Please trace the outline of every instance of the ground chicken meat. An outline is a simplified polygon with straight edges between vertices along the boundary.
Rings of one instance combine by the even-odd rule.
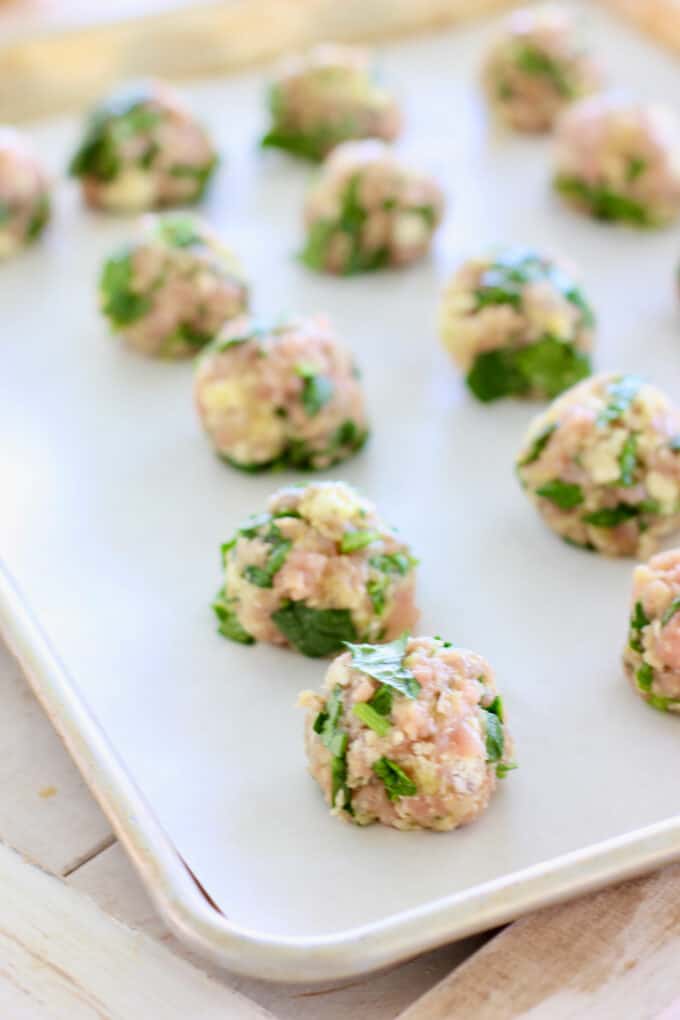
[[[225,583],[214,606],[222,635],[248,645],[256,640],[292,647],[306,656],[322,657],[341,650],[344,641],[386,641],[411,628],[419,616],[415,603],[415,562],[407,545],[381,520],[373,506],[342,482],[321,482],[279,489],[269,500],[268,511],[245,522],[222,548]]]
[[[47,177],[35,156],[27,140],[12,128],[0,128],[0,259],[13,255],[21,248],[39,237],[48,221],[50,213],[49,186]]]
[[[550,130],[560,112],[571,102],[596,90],[600,83],[600,72],[584,47],[571,12],[559,6],[525,8],[512,13],[506,20],[486,59],[483,70],[483,83],[491,106],[509,126],[518,131],[536,133]]]
[[[126,87],[114,93],[91,113],[81,144],[71,161],[70,172],[81,180],[84,197],[89,205],[115,212],[132,212],[192,203],[201,198],[217,163],[217,155],[206,132],[194,119],[177,93],[166,84],[154,81]]]
[[[378,138],[389,141],[395,138],[401,127],[400,111],[394,99],[376,78],[371,53],[363,48],[326,44],[315,47],[305,54],[290,57],[283,64],[269,91],[269,104],[272,120],[271,128],[262,141],[263,147],[277,147],[318,162],[337,144],[351,139]]]
[[[440,331],[444,344],[465,376],[468,387],[477,398],[486,402],[505,396],[552,398],[590,373],[589,351],[592,344],[594,316],[582,292],[571,277],[548,258],[524,249],[515,249],[496,256],[469,260],[462,265],[445,289],[440,311]]]
[[[326,161],[316,182],[308,193],[304,213],[308,239],[300,258],[306,265],[316,270],[346,275],[411,263],[427,253],[434,232],[442,218],[444,202],[442,191],[432,178],[407,166],[383,143],[369,140],[340,145]]]
[[[628,643],[624,651],[624,666],[635,691],[652,706],[663,711],[680,712],[680,548],[655,555],[648,563],[635,568],[633,578],[632,610],[630,620]]]
[[[623,222],[641,227],[652,227],[666,224],[676,218],[680,209],[680,120],[674,111],[664,106],[631,102],[618,95],[603,95],[584,100],[573,107],[560,119],[556,136],[554,184],[559,194],[573,207],[598,219]]]
[[[127,246],[105,260],[100,279],[100,296],[102,310],[114,330],[121,333],[130,346],[147,355],[171,359],[191,356],[215,338],[224,323],[241,315],[248,306],[248,290],[236,260],[207,226],[199,220],[186,214],[167,214],[161,217],[149,216],[142,221],[142,240]]]
[[[680,528],[680,412],[659,389],[631,375],[604,373],[585,380],[561,396],[531,424],[516,464],[520,482],[548,525],[569,543],[615,556],[645,556],[653,551],[659,538]]]
[[[485,810],[499,778],[512,769],[512,742],[505,726],[502,701],[496,692],[493,670],[479,654],[454,647],[439,638],[402,636],[388,645],[353,644],[330,664],[321,693],[303,692],[299,702],[307,708],[306,743],[310,769],[334,814],[360,825],[376,821],[396,828],[450,830],[474,820]]]
[[[367,439],[368,429],[362,388],[351,353],[339,343],[327,319],[316,317],[265,328],[245,319],[230,324],[199,361],[195,381],[195,402],[205,430],[220,457],[241,470],[256,471],[287,466],[299,469],[324,469],[358,452]]]

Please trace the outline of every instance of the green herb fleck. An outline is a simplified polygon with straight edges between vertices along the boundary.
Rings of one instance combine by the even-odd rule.
[[[391,725],[387,719],[381,714],[376,711],[371,705],[366,702],[354,704],[353,713],[357,718],[383,738],[390,732]]]
[[[493,712],[485,709],[486,733],[486,753],[488,762],[497,762],[502,759],[504,751],[504,732],[501,718]]]
[[[564,482],[558,479],[546,483],[536,490],[537,495],[548,500],[561,509],[567,510],[573,509],[583,503],[584,499],[583,492],[580,486],[576,484]]]
[[[609,508],[604,508],[590,512],[582,516],[582,520],[586,523],[593,526],[607,528],[613,528],[638,515],[640,508],[620,502],[617,506]]]
[[[633,182],[644,173],[648,166],[647,161],[639,157],[631,157],[628,161],[626,172],[626,180],[629,182]]]
[[[619,455],[618,461],[620,469],[620,477],[618,481],[619,486],[629,487],[635,484],[634,476],[637,463],[637,434],[631,433],[626,439]]]
[[[518,768],[517,764],[513,762],[505,763],[501,762],[496,765],[496,776],[500,779],[505,778],[508,773]]]
[[[372,767],[374,773],[384,784],[387,796],[391,802],[403,798],[417,795],[417,786],[409,776],[392,760],[384,756],[374,763]]]
[[[184,248],[198,244],[202,244],[203,240],[195,222],[192,218],[185,216],[164,216],[158,223],[157,229],[160,239],[171,247]]]
[[[550,439],[558,427],[558,423],[550,423],[543,428],[537,435],[533,441],[527,453],[522,460],[519,461],[519,467],[526,466],[533,463],[539,459]]]
[[[515,63],[517,67],[528,74],[541,76],[549,80],[558,94],[562,97],[569,99],[576,95],[575,89],[561,65],[546,52],[532,45],[524,44],[516,50]]]
[[[643,691],[650,691],[654,678],[653,668],[646,662],[637,670],[636,676],[636,680],[638,688]]]
[[[263,538],[271,547],[265,567],[250,564],[245,567],[243,575],[250,583],[262,588],[271,588],[276,574],[282,567],[292,547],[292,541],[284,539],[276,525],[272,524],[268,532]]]
[[[250,645],[255,643],[255,639],[242,627],[238,619],[233,600],[228,599],[224,587],[218,594],[212,608],[219,622],[218,631],[225,637],[233,641],[243,644]]]
[[[404,666],[403,662],[408,642],[408,635],[404,634],[390,643],[378,645],[364,644],[356,645],[346,641],[344,643],[352,655],[352,667],[411,699],[415,699],[420,691],[420,685],[411,670]]]
[[[296,372],[303,379],[302,398],[302,404],[308,417],[315,417],[333,396],[334,386],[332,380],[322,375],[317,375],[313,367],[303,363],[296,366]]]
[[[372,530],[357,530],[359,531],[348,532],[343,535],[340,545],[340,551],[343,553],[349,553],[363,549],[380,538],[380,534]]]
[[[100,287],[103,313],[107,316],[114,327],[126,327],[137,321],[151,309],[152,303],[149,296],[135,292],[132,288],[133,271],[132,258],[128,251],[111,257],[105,262],[100,279]]]
[[[656,226],[657,222],[646,207],[639,202],[627,196],[613,191],[604,184],[591,185],[579,177],[558,174],[554,181],[556,189],[567,198],[574,199],[583,204],[595,218],[605,221],[621,221],[637,227],[649,227]]]
[[[570,343],[553,336],[547,335],[533,344],[516,348],[501,348],[478,355],[466,379],[467,385],[476,397],[485,403],[507,396],[520,396],[535,391],[552,398],[590,374],[590,358]]]
[[[664,613],[661,619],[662,626],[666,626],[680,609],[680,598],[676,597],[671,603],[667,610]]]
[[[337,794],[343,791],[343,809],[351,813],[351,792],[347,785],[347,769],[346,756],[348,741],[348,735],[340,729],[340,722],[343,712],[342,688],[337,684],[327,699],[324,710],[318,714],[313,724],[313,729],[320,737],[323,744],[332,754],[331,767],[332,788],[331,795],[332,805],[335,806]]]
[[[596,424],[601,427],[620,420],[628,410],[642,385],[642,380],[632,375],[626,375],[610,383],[607,388],[608,402],[598,415]]]
[[[308,606],[302,601],[286,601],[272,614],[271,619],[291,645],[303,654],[312,657],[323,657],[340,650],[346,641],[356,640],[357,635],[350,611],[346,609],[317,609]]]
[[[382,716],[387,716],[391,713],[394,694],[393,689],[385,684],[381,684],[367,704],[376,712]]]

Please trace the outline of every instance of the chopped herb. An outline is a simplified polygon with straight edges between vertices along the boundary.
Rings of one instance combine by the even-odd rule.
[[[358,530],[360,531],[348,532],[343,535],[340,545],[340,551],[343,553],[350,553],[362,549],[381,538],[378,532],[370,530]]]
[[[106,102],[100,105],[90,116],[82,142],[70,162],[69,171],[72,176],[91,176],[103,182],[109,182],[118,176],[121,168],[120,145],[132,136],[146,134],[162,120],[161,112],[148,104],[153,101],[151,94],[145,86],[134,85],[118,91]],[[148,146],[139,153],[138,162],[148,169]]]
[[[394,801],[403,797],[416,796],[418,791],[416,784],[396,763],[387,757],[383,756],[374,763],[372,767],[374,773],[384,783],[386,794],[390,801]]]
[[[626,375],[610,383],[607,388],[608,402],[598,415],[596,424],[601,427],[613,422],[620,421],[630,407],[642,384],[642,380],[632,375]]]
[[[645,612],[641,601],[636,601],[630,624],[630,631],[629,646],[634,650],[642,653],[643,649],[642,637],[641,633],[642,629],[648,625],[650,621]]]
[[[591,552],[595,551],[595,546],[589,542],[584,543],[578,542],[571,538],[567,536],[561,536],[563,541],[568,545],[575,548],[585,551]]]
[[[385,610],[387,594],[387,589],[390,581],[385,577],[378,578],[370,578],[366,585],[366,590],[369,596],[374,611],[377,615],[381,615]]]
[[[603,508],[583,515],[582,520],[586,523],[592,526],[607,528],[613,528],[638,515],[640,508],[620,502],[617,506],[609,508]]]
[[[524,44],[517,49],[515,56],[515,64],[521,70],[532,75],[539,75],[549,80],[558,94],[565,98],[573,98],[576,94],[573,86],[560,64],[544,51],[532,45]]]
[[[527,394],[533,390],[554,397],[587,376],[590,371],[590,358],[572,344],[547,335],[533,344],[517,348],[502,348],[481,353],[476,358],[466,380],[468,386],[475,396],[483,402],[488,402],[507,396]]]
[[[502,759],[504,751],[504,732],[501,718],[495,713],[488,709],[485,710],[486,734],[486,753],[488,762],[496,762]]]
[[[502,699],[498,694],[489,705],[485,706],[485,711],[492,714],[496,715],[502,723],[504,720],[504,711]],[[483,682],[484,677],[480,677],[479,680]]]
[[[352,655],[352,667],[406,696],[411,699],[415,699],[420,691],[420,685],[411,670],[404,666],[403,662],[408,642],[408,635],[404,634],[390,643],[378,645],[364,644],[356,645],[346,641],[344,643]]]
[[[300,256],[301,261],[311,268],[318,270],[325,269],[328,250],[334,238],[340,235],[346,236],[350,242],[349,253],[342,272],[346,275],[376,270],[389,264],[389,252],[387,248],[366,250],[362,242],[362,229],[368,214],[358,198],[360,178],[357,174],[350,178],[345,187],[339,216],[333,220],[326,219],[317,221],[310,228],[305,246]]]
[[[218,156],[214,156],[206,163],[201,165],[181,164],[175,164],[170,167],[168,172],[172,176],[182,178],[192,179],[195,183],[195,189],[192,195],[184,199],[185,202],[197,202],[203,197],[219,161]]]
[[[50,201],[47,195],[42,195],[38,200],[32,214],[26,230],[26,239],[29,243],[35,240],[40,236],[50,217]],[[0,225],[2,222],[2,209],[0,204]]]
[[[232,600],[228,599],[224,587],[218,594],[212,608],[219,622],[218,630],[221,635],[233,641],[243,644],[250,645],[255,643],[255,639],[241,626]]]
[[[496,776],[500,779],[505,778],[508,772],[512,771],[518,768],[517,764],[513,762],[506,763],[501,762],[496,765]]]
[[[358,718],[366,725],[382,737],[386,736],[389,732],[391,725],[382,714],[378,713],[373,707],[366,702],[354,704],[353,710],[353,714]]]
[[[272,524],[264,539],[271,547],[265,567],[250,564],[244,568],[243,576],[251,583],[262,588],[271,588],[276,574],[282,567],[292,547],[292,541],[284,539],[276,525]]]
[[[381,685],[372,697],[367,704],[376,712],[382,716],[387,716],[391,713],[394,694],[393,689],[385,684]]]
[[[680,452],[680,435],[676,435],[669,440],[669,445],[670,449],[674,452]]]
[[[133,271],[132,258],[128,251],[112,257],[105,262],[100,279],[100,290],[102,298],[102,310],[115,327],[123,327],[133,324],[151,309],[152,303],[147,295],[135,292],[132,288]]]
[[[322,375],[317,375],[312,367],[305,364],[299,364],[296,368],[297,374],[303,379],[302,402],[304,409],[308,417],[315,417],[333,396],[334,386],[332,380]]]
[[[628,161],[626,172],[626,180],[629,182],[633,182],[644,173],[648,166],[647,161],[639,157],[631,157]]]
[[[418,561],[406,553],[398,552],[389,554],[383,554],[371,557],[368,564],[385,573],[393,573],[404,576],[416,565]]]
[[[195,222],[192,218],[185,216],[165,216],[158,223],[158,234],[165,243],[172,247],[185,248],[197,244],[201,244],[203,240]]]
[[[662,626],[666,626],[680,609],[680,598],[676,597],[671,603],[667,610],[664,613],[661,619]]]
[[[533,441],[527,453],[519,463],[519,466],[526,466],[533,463],[539,459],[550,439],[558,427],[558,423],[552,423],[545,426],[538,434]]]
[[[425,221],[428,227],[432,229],[436,226],[437,220],[437,214],[435,208],[431,205],[420,205],[406,211],[411,211],[422,217]]]
[[[267,334],[268,330],[260,326],[254,326],[249,330],[239,335],[222,340],[218,338],[213,345],[212,350],[217,353],[222,353],[234,347],[245,343],[251,340],[260,340]]]
[[[580,505],[584,500],[583,492],[580,486],[576,484],[564,482],[558,479],[546,483],[536,490],[537,495],[548,500],[561,509],[566,510],[572,509]]]
[[[312,657],[323,657],[340,650],[346,641],[356,640],[357,635],[350,611],[346,609],[317,609],[307,606],[304,601],[291,601],[283,602],[279,609],[272,613],[271,619],[291,645],[303,654]]]
[[[649,691],[653,683],[654,677],[653,668],[646,662],[637,670],[636,677],[637,686],[640,690]]]
[[[624,487],[629,487],[635,484],[634,474],[637,466],[637,434],[631,433],[626,439],[619,455],[618,461],[620,469],[620,477],[617,483]]]
[[[313,724],[313,729],[320,737],[323,744],[332,754],[331,767],[332,788],[331,795],[332,805],[335,806],[337,794],[343,791],[343,808],[351,813],[351,792],[347,786],[347,769],[346,756],[348,741],[348,735],[340,729],[340,722],[343,712],[342,689],[340,685],[336,685],[327,700],[324,710],[318,714]]]
[[[581,178],[567,175],[558,175],[554,181],[556,189],[567,198],[574,199],[585,205],[595,218],[605,221],[622,221],[638,227],[656,226],[656,221],[645,206],[632,198],[613,191],[604,184],[591,185]]]

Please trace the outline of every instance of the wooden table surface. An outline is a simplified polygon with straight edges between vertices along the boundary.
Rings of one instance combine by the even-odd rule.
[[[494,937],[478,937],[445,947],[381,974],[328,987],[285,986],[245,979],[218,970],[183,948],[155,912],[121,848],[6,649],[0,647],[0,1020],[208,1020],[223,1017],[247,1020],[273,1016],[282,1020],[395,1020],[503,1020],[524,1017],[540,1020],[593,1017],[623,1020],[680,1020],[680,865],[517,922]]]

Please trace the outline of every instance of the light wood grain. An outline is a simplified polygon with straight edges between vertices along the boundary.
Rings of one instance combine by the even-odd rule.
[[[676,0],[600,0],[604,5],[614,12],[622,15],[629,20],[639,29],[643,31],[664,45],[680,53],[680,3]]]
[[[53,24],[49,32],[3,33],[0,11],[0,120],[13,121],[89,106],[99,94],[121,79],[152,75],[174,78],[232,71],[272,58],[285,51],[329,39],[355,42],[410,34],[510,6],[513,0],[339,0],[224,0],[220,3],[200,4],[142,18],[85,24],[80,29],[67,22],[61,30]]]
[[[25,861],[7,847],[0,846],[0,1014],[6,1020],[49,1018],[53,1020],[177,1020],[224,1020],[266,1020],[271,1014],[224,986],[215,982],[148,936],[135,932],[107,916],[93,901]]]
[[[548,909],[510,926],[455,972],[400,1015],[400,1020],[514,1020],[529,1017],[534,1020],[652,1020],[662,1016],[667,1020],[680,1019],[680,864],[651,875],[559,907]]]
[[[29,689],[17,665],[0,640],[0,838],[54,874],[66,874],[92,854],[110,844],[113,838],[109,826],[94,800],[90,797],[80,776]]]
[[[153,907],[122,849],[117,845],[94,858],[71,876],[68,881],[73,887],[86,892],[107,912],[131,926],[154,936],[174,951],[219,980],[266,1007],[281,1020],[344,1020],[352,1016],[367,1020],[390,1020],[448,973],[486,940],[484,936],[463,941],[428,954],[407,964],[362,979],[318,987],[281,985],[242,978],[219,970],[197,956],[175,939]]]

